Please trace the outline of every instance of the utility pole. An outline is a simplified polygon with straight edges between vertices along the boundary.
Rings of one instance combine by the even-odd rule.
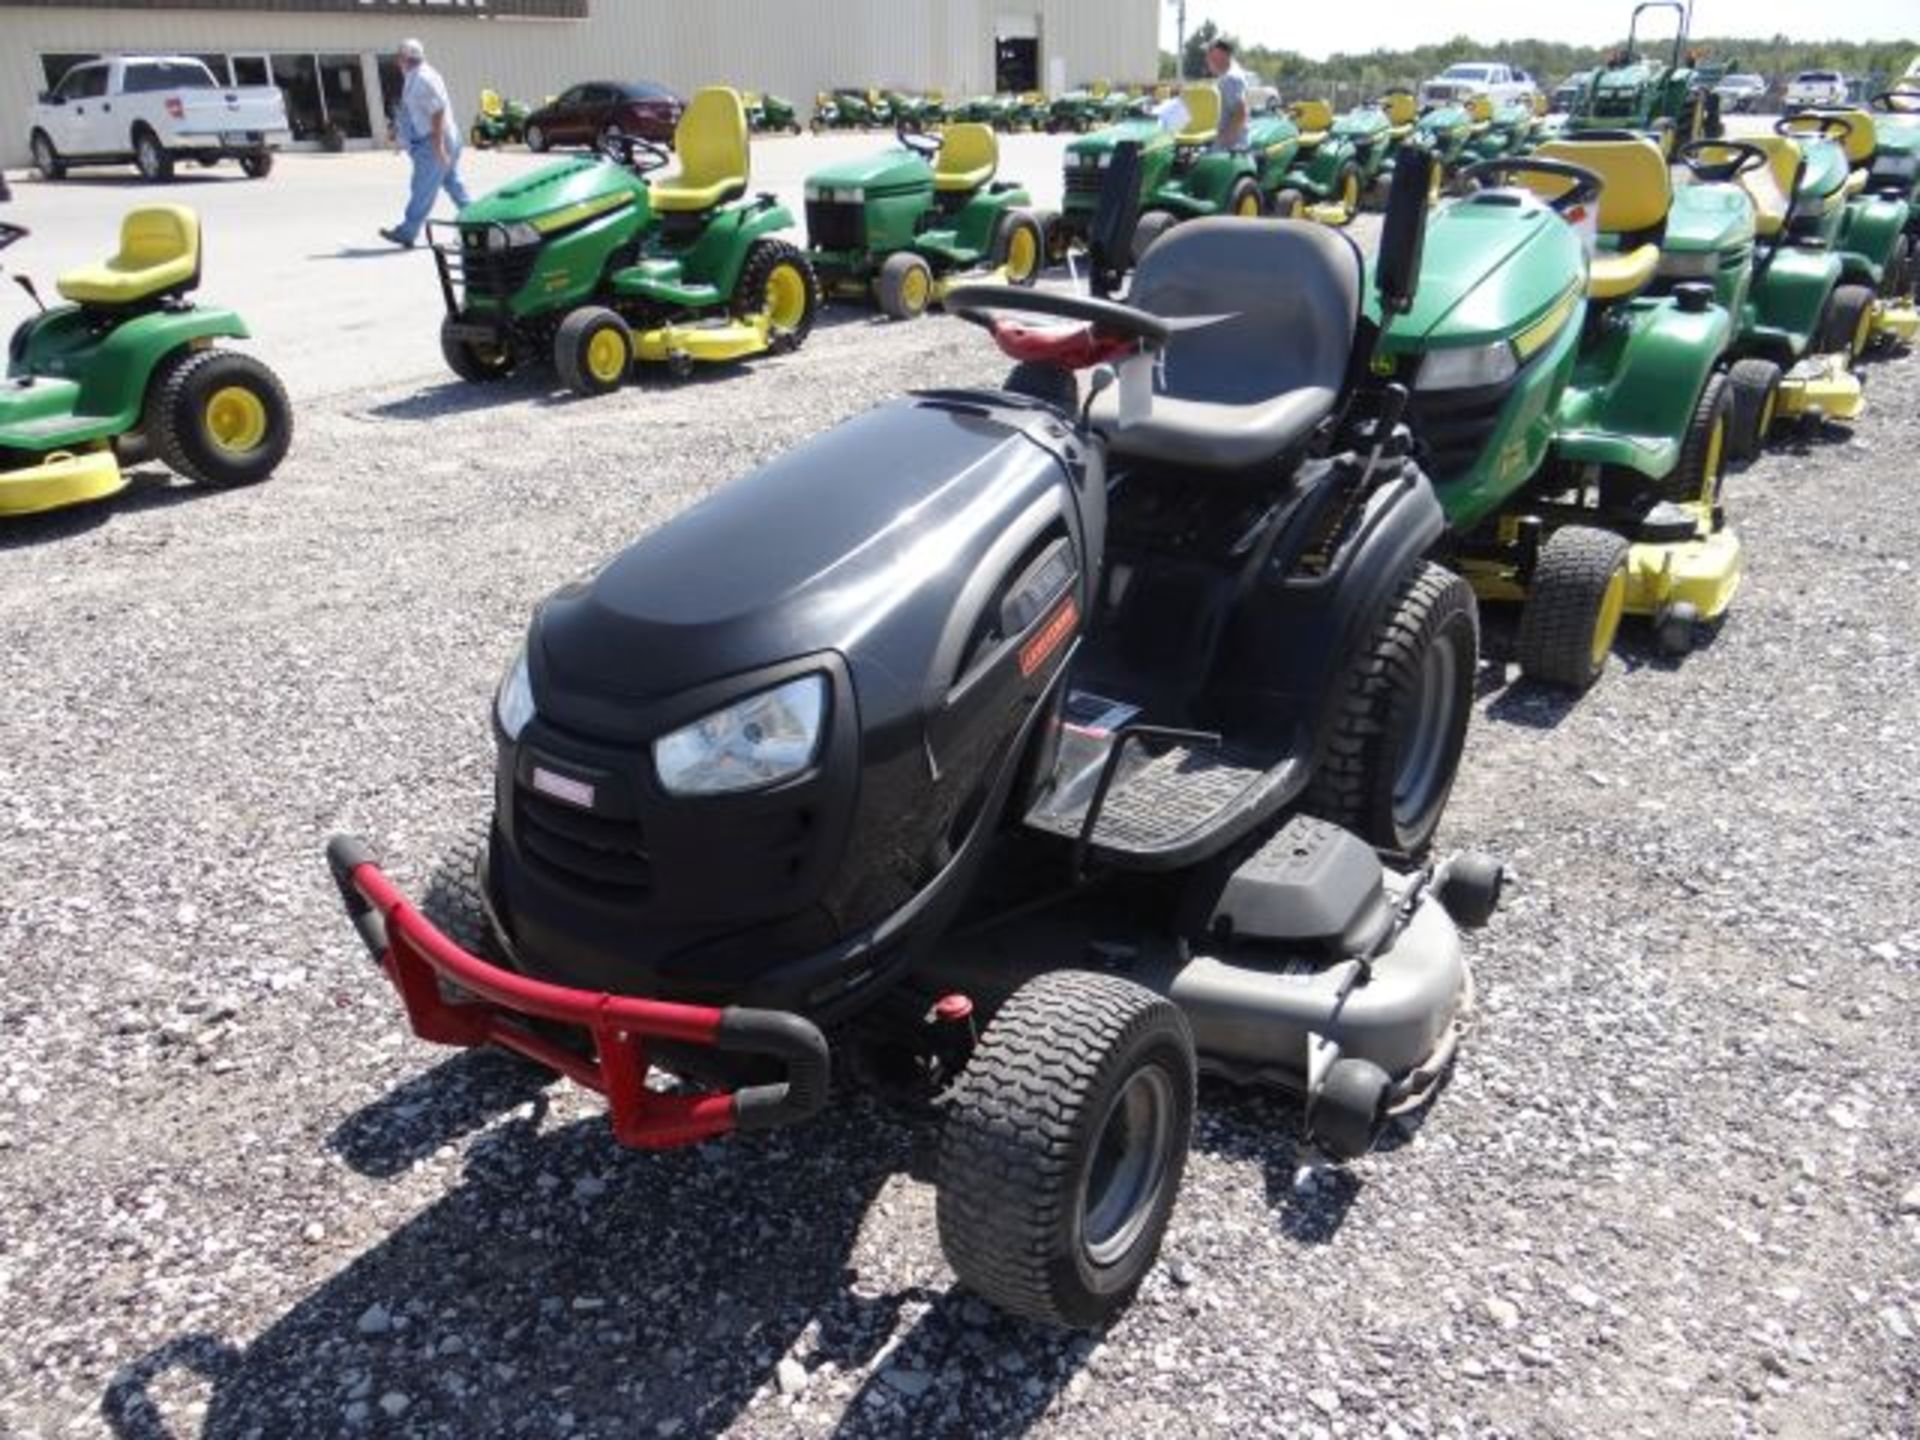
[[[1170,0],[1176,11],[1176,79],[1183,80],[1187,78],[1184,72],[1184,52],[1186,28],[1186,0]]]

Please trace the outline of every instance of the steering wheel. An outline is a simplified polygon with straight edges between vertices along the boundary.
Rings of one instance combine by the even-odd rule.
[[[1810,112],[1804,112],[1797,115],[1785,116],[1775,122],[1774,133],[1787,138],[1806,138],[1811,136],[1843,142],[1851,135],[1854,128],[1852,122],[1843,116]]]
[[[1697,179],[1712,183],[1732,181],[1739,176],[1763,170],[1771,164],[1771,157],[1761,147],[1745,141],[1704,139],[1690,142],[1680,148],[1676,157]],[[1723,158],[1716,160],[1706,158],[1708,152],[1716,152]]]
[[[1570,162],[1527,156],[1507,156],[1480,161],[1464,169],[1460,177],[1480,186],[1505,175],[1532,173],[1547,175],[1570,182],[1568,190],[1546,202],[1558,213],[1563,214],[1597,201],[1606,183],[1600,174]]]
[[[626,165],[640,175],[652,173],[671,163],[672,151],[658,143],[617,130],[608,131],[602,138],[602,153],[611,161]]]
[[[943,146],[943,136],[936,134],[930,135],[925,133],[917,123],[902,116],[896,126],[896,137],[902,147],[927,160],[933,160]]]
[[[1085,296],[1003,285],[982,283],[958,286],[949,292],[944,303],[948,313],[992,331],[995,327],[994,312],[1012,311],[1083,322],[1098,336],[1136,343],[1149,350],[1164,348],[1177,326],[1166,319],[1126,305]]]
[[[1920,91],[1911,89],[1876,93],[1867,101],[1869,108],[1891,114],[1920,114]]]
[[[0,220],[0,250],[3,250],[30,234],[28,228]]]

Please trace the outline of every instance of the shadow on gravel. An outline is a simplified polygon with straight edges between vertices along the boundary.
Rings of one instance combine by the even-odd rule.
[[[1301,1168],[1313,1154],[1298,1143],[1302,1117],[1299,1104],[1275,1094],[1233,1086],[1214,1079],[1204,1079],[1200,1097],[1200,1121],[1193,1140],[1195,1148],[1223,1158],[1257,1163],[1263,1167],[1266,1201],[1275,1214],[1280,1233],[1299,1244],[1328,1244],[1338,1233],[1363,1185],[1350,1170],[1314,1167],[1309,1182],[1300,1184]]]
[[[807,1404],[837,1417],[842,1435],[952,1434],[1017,1436],[1033,1425],[1083,1362],[1093,1342],[1012,1322],[965,1295],[909,1283],[895,1289],[852,1264],[863,1218],[890,1176],[911,1169],[919,1133],[858,1102],[836,1117],[797,1129],[649,1156],[615,1146],[601,1117],[542,1133],[537,1118],[496,1124],[474,1139],[446,1193],[321,1285],[245,1345],[204,1331],[179,1335],[120,1368],[101,1399],[101,1416],[121,1440],[152,1440],[196,1432],[184,1407],[203,1397],[205,1437],[358,1434],[716,1435],[738,1421],[760,1391],[760,1422],[782,1425],[776,1366],[793,1353],[808,1370]],[[339,1128],[332,1144],[362,1173],[387,1177],[527,1097],[530,1081],[486,1057],[457,1056]]]
[[[1581,697],[1561,689],[1520,677],[1507,685],[1483,711],[1488,720],[1536,730],[1551,730],[1560,725],[1579,703]]]
[[[118,516],[171,507],[216,495],[220,491],[183,480],[177,483],[169,471],[150,467],[128,471],[129,487],[115,495],[87,503],[42,513],[8,518],[0,528],[0,553],[58,542],[98,529]]]

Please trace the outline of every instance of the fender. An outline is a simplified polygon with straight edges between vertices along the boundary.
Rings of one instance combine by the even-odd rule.
[[[748,251],[755,240],[794,227],[793,215],[780,203],[751,202],[721,209],[709,220],[704,234],[686,255],[686,276],[712,284],[725,296],[732,294]]]
[[[1289,172],[1287,184],[1306,191],[1318,200],[1331,197],[1335,181],[1342,167],[1356,155],[1351,139],[1330,135],[1309,156],[1306,165]]]
[[[1191,207],[1200,208],[1204,214],[1225,210],[1232,187],[1243,177],[1258,178],[1251,158],[1244,152],[1207,152],[1196,158],[1168,190],[1177,192]]]
[[[1879,287],[1897,239],[1907,227],[1911,211],[1907,201],[1879,198],[1863,198],[1850,203],[1843,212],[1835,247],[1841,253],[1846,269],[1846,278]]]
[[[1003,216],[1012,210],[1030,207],[1032,203],[1029,192],[1023,187],[1015,186],[998,190],[984,188],[969,199],[956,218],[953,229],[958,248],[974,252],[983,260],[991,249]]]
[[[218,339],[250,339],[250,331],[236,312],[216,307],[150,311],[124,320],[101,338],[94,337],[91,317],[78,306],[62,306],[39,319],[25,339],[22,355],[9,366],[9,374],[33,374],[69,379],[79,386],[74,413],[119,431],[137,427],[152,374],[162,361],[178,350]]]
[[[1557,413],[1555,452],[1570,461],[1620,466],[1658,480],[1675,467],[1696,402],[1731,340],[1732,318],[1715,304],[1691,313],[1672,301],[1634,301],[1625,315],[1607,320],[1602,338],[1580,360]]]
[[[1747,304],[1754,334],[1771,357],[1786,365],[1802,353],[1811,342],[1833,291],[1842,279],[1843,261],[1834,251],[1784,245],[1761,267],[1754,280]]]

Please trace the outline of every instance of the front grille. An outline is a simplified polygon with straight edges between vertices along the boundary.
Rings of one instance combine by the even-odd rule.
[[[652,866],[638,821],[614,819],[570,806],[522,787],[516,787],[516,835],[522,852],[560,878],[591,890],[630,900],[648,894],[652,886]]]
[[[842,201],[809,200],[806,205],[807,229],[811,248],[831,250],[862,249],[865,245],[864,210],[860,204]]]
[[[1066,171],[1064,177],[1064,192],[1068,195],[1098,196],[1102,189],[1106,171],[1094,168],[1074,168]]]
[[[1423,466],[1432,481],[1442,483],[1463,476],[1481,456],[1512,391],[1511,383],[1468,390],[1414,392],[1410,399],[1411,424],[1423,451]]]
[[[526,284],[533,270],[538,254],[537,245],[491,252],[484,249],[484,232],[470,232],[461,257],[461,278],[465,295],[470,299],[507,301]]]

